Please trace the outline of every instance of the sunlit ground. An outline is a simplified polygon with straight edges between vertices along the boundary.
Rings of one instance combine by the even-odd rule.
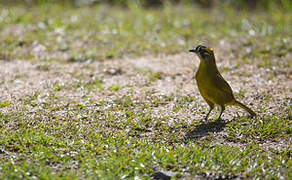
[[[25,178],[50,179],[60,178],[69,179],[97,179],[101,178],[118,179],[134,178],[149,179],[154,172],[161,171],[176,178],[252,178],[289,179],[291,175],[291,96],[292,12],[275,10],[266,12],[236,10],[226,7],[210,9],[202,9],[195,6],[167,6],[154,9],[143,9],[134,5],[127,8],[104,6],[74,8],[57,5],[47,5],[27,9],[23,6],[5,7],[0,5],[0,175],[0,179],[21,179]],[[197,89],[194,77],[199,61],[194,55],[188,53],[188,49],[199,44],[204,44],[213,47],[217,60],[217,64],[224,77],[231,85],[237,99],[246,104],[258,113],[258,118],[250,119],[244,111],[235,107],[228,107],[223,116],[223,123],[214,123],[219,111],[213,111],[208,122],[203,120],[208,108]]]

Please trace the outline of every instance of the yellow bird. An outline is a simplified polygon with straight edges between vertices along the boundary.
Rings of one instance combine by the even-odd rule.
[[[252,117],[256,116],[256,113],[246,106],[234,98],[233,92],[230,86],[224,78],[222,77],[217,68],[214,54],[212,49],[201,45],[198,45],[197,47],[189,50],[189,52],[193,52],[196,53],[200,60],[200,64],[197,72],[195,77],[196,79],[198,88],[200,93],[209,106],[210,109],[205,118],[206,121],[209,115],[213,109],[216,104],[221,107],[221,111],[218,119],[216,120],[221,120],[221,116],[224,110],[226,105],[235,105],[240,107],[246,110]]]

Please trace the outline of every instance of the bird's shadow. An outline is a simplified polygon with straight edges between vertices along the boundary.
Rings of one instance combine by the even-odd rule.
[[[185,139],[197,139],[206,136],[211,134],[209,133],[217,133],[223,131],[226,126],[227,123],[221,120],[219,121],[209,122],[201,124],[200,124],[196,126],[188,132],[186,134],[184,138]]]

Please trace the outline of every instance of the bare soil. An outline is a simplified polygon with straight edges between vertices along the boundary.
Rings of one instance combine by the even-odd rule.
[[[74,63],[51,61],[53,62],[29,61],[22,60],[4,61],[0,61],[0,95],[1,101],[8,101],[11,105],[0,109],[3,113],[8,112],[19,111],[20,103],[21,99],[30,96],[38,91],[40,97],[37,101],[44,101],[45,97],[52,95],[62,97],[60,104],[67,104],[71,102],[83,102],[87,100],[82,97],[89,97],[90,102],[98,102],[102,100],[109,102],[120,97],[131,95],[140,103],[151,101],[151,97],[170,96],[185,96],[194,97],[193,102],[188,102],[179,111],[173,111],[174,102],[164,103],[156,107],[152,107],[152,115],[157,117],[170,116],[168,120],[170,124],[176,121],[182,121],[185,126],[193,126],[193,124],[197,124],[196,128],[190,132],[181,132],[181,138],[188,136],[195,138],[197,136],[201,137],[211,132],[220,133],[217,143],[224,143],[225,140],[219,137],[224,137],[224,132],[221,132],[226,124],[218,124],[212,129],[212,124],[207,124],[202,120],[208,108],[198,91],[194,77],[196,71],[198,67],[199,61],[195,55],[186,53],[172,55],[168,55],[137,57],[125,57],[121,59],[112,59],[105,61],[95,61],[89,64],[83,63]],[[218,53],[217,58],[217,65],[221,71],[225,69],[222,73],[223,77],[229,82],[234,92],[237,99],[250,107],[257,112],[260,117],[271,116],[276,114],[282,116],[283,118],[291,120],[291,111],[292,89],[291,68],[287,67],[275,66],[268,68],[259,67],[255,65],[242,63],[236,67],[236,62],[233,57]],[[84,83],[97,78],[102,81],[103,90],[96,89],[72,88],[76,82]],[[244,111],[236,107],[227,107],[223,117],[225,122],[231,121],[235,117],[246,115]],[[288,147],[290,144],[282,143],[278,142],[273,142],[267,141],[263,142],[263,146],[268,147],[279,148]],[[28,106],[27,113],[32,113],[41,107],[37,107]],[[212,113],[210,117],[211,122],[220,111],[217,110]],[[109,88],[116,85],[119,84],[119,89],[114,91]],[[158,77],[151,80],[153,73],[159,73]],[[287,61],[292,56],[286,56],[280,60]],[[56,85],[64,87],[56,91]],[[240,146],[240,144],[234,144],[234,146]]]

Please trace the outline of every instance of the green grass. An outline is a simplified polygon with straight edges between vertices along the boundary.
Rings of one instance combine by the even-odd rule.
[[[207,110],[203,105],[197,103],[198,98],[184,94],[160,95],[147,87],[167,77],[176,78],[176,76],[150,70],[136,69],[135,74],[127,74],[127,80],[136,75],[144,75],[143,96],[134,96],[131,85],[116,82],[108,86],[101,75],[96,75],[91,63],[98,61],[115,61],[130,57],[179,54],[202,42],[216,47],[225,43],[231,45],[226,48],[222,45],[220,49],[223,54],[233,54],[236,60],[235,69],[244,64],[253,64],[261,68],[276,68],[273,75],[287,73],[280,68],[292,67],[288,59],[291,55],[292,49],[291,43],[292,13],[275,9],[267,12],[236,11],[228,7],[215,8],[210,11],[193,6],[176,6],[169,5],[156,9],[146,9],[133,5],[128,9],[120,7],[99,6],[76,8],[49,4],[45,6],[33,7],[15,6],[8,9],[0,4],[0,59],[6,61],[20,60],[37,62],[36,69],[45,73],[54,68],[58,69],[65,64],[78,64],[81,68],[66,74],[73,82],[65,84],[58,80],[52,82],[52,86],[48,86],[46,91],[32,89],[30,94],[25,94],[10,101],[0,101],[0,179],[131,179],[135,178],[150,179],[151,174],[160,170],[173,172],[173,179],[202,177],[213,178],[233,178],[238,177],[256,179],[290,179],[292,175],[291,148],[289,144],[291,140],[291,98],[287,97],[285,103],[281,104],[282,112],[269,112],[272,99],[269,93],[261,95],[256,106],[260,116],[255,119],[250,119],[245,116],[237,116],[224,123],[204,122],[200,119],[191,118],[192,113],[201,113]],[[58,93],[81,92],[80,98],[71,99]],[[15,80],[30,77],[18,71]],[[111,76],[126,73],[126,68],[112,73]],[[247,93],[245,89],[236,94],[241,98]],[[121,90],[129,86],[128,92],[119,94]],[[102,93],[101,97],[96,98],[93,93]],[[178,117],[184,110],[188,116]],[[230,72],[232,68],[224,68],[223,72]],[[50,64],[55,62],[59,67]],[[14,86],[12,79],[9,85]],[[2,81],[0,87],[6,82]]]
[[[279,151],[271,147],[266,149],[262,147],[260,142],[280,140],[286,142],[291,134],[291,123],[286,119],[276,115],[253,120],[244,118],[236,118],[229,122],[224,130],[227,134],[225,136],[226,144],[212,145],[217,141],[215,133],[197,140],[190,138],[181,137],[182,133],[186,133],[192,129],[181,121],[171,125],[167,122],[174,117],[154,117],[148,107],[157,107],[156,102],[137,105],[132,97],[127,96],[112,102],[101,101],[94,104],[71,103],[64,106],[57,101],[62,97],[51,97],[45,102],[35,104],[38,92],[23,100],[20,108],[26,108],[25,104],[32,106],[44,107],[43,109],[32,112],[23,111],[10,113],[1,113],[1,137],[0,141],[1,147],[1,179],[42,178],[46,179],[57,178],[67,179],[76,178],[132,178],[136,176],[143,179],[160,169],[174,172],[176,178],[211,172],[208,176],[214,178],[218,176],[232,177],[267,178],[291,177],[291,161],[290,156],[291,150],[285,149]],[[173,97],[158,98],[153,97],[153,101],[170,102],[177,98],[179,103],[193,101],[187,97]],[[99,111],[95,111],[98,107],[102,107]]]

